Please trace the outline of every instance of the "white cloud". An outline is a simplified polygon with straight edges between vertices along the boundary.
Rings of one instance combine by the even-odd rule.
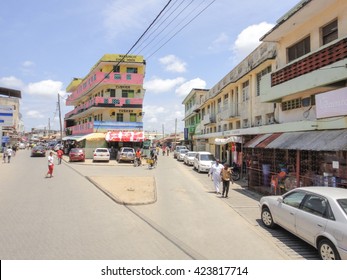
[[[196,78],[186,82],[178,87],[175,92],[176,92],[177,95],[183,97],[188,95],[193,88],[205,89],[206,87],[206,82],[203,80],[199,78]]]
[[[232,47],[233,55],[234,55],[234,59],[239,62],[240,61],[249,55],[255,48],[259,46],[261,42],[259,40],[265,33],[271,29],[271,28],[275,25],[264,22],[258,23],[260,24],[250,26],[241,31]]]
[[[32,67],[36,64],[34,62],[30,61],[24,61],[22,64],[23,67],[28,68]]]
[[[38,111],[36,110],[30,110],[26,112],[26,115],[28,118],[39,119],[45,118],[45,116]]]
[[[230,43],[229,36],[223,32],[214,40],[208,48],[209,51],[215,52],[219,52],[220,50],[227,49]]]
[[[167,71],[171,72],[180,73],[186,72],[186,63],[174,55],[168,55],[159,59],[160,63],[164,65],[166,70]]]
[[[33,83],[29,83],[26,88],[26,92],[31,95],[37,95],[44,96],[48,97],[55,96],[62,91],[63,83],[59,81],[48,80],[44,80],[39,82]]]
[[[182,77],[177,77],[179,78],[171,79],[166,79],[154,78],[144,83],[144,88],[146,89],[146,93],[152,93],[156,94],[170,91],[171,90],[177,86],[182,84],[186,80]]]
[[[24,85],[24,83],[19,79],[13,76],[8,76],[10,77],[6,77],[0,78],[0,85],[7,88],[15,89],[19,90],[23,89]]]

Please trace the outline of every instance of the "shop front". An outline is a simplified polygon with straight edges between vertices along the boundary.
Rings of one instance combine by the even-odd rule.
[[[347,187],[347,130],[327,130],[323,131],[290,132],[282,133],[273,133],[258,135],[244,145],[244,149],[245,157],[249,158],[248,175],[248,179],[249,187],[263,193],[279,194],[287,191],[291,189],[303,186],[310,186]]]

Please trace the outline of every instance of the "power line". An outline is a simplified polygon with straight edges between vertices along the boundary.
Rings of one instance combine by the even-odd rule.
[[[145,35],[153,25],[158,19],[160,16],[165,10],[168,7],[172,0],[169,0],[162,10],[160,12],[152,22],[143,33],[139,38],[128,51],[122,58],[121,60],[116,63],[115,67],[117,67],[120,63],[124,61],[127,56],[131,51],[139,42]],[[107,74],[96,84],[90,89],[87,91],[89,92],[93,90],[95,88],[105,80],[107,76],[113,72],[113,68],[111,71],[107,72]]]
[[[180,32],[185,28],[201,14],[215,2],[217,0],[214,0],[211,2],[199,12],[190,20],[185,24],[177,31],[159,47],[153,52],[149,55],[148,54],[147,59],[154,55],[157,52],[170,41]]]

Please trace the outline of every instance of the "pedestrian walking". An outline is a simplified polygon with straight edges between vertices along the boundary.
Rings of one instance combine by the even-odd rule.
[[[215,163],[211,166],[209,173],[208,171],[208,176],[210,176],[211,175],[215,189],[215,192],[218,194],[220,194],[220,189],[219,189],[221,182],[221,172],[223,168],[223,166],[220,162],[219,159],[216,159]]]
[[[13,151],[11,147],[9,146],[6,151],[7,157],[7,162],[10,163],[11,158],[13,154]]]
[[[53,152],[50,152],[48,158],[48,171],[46,175],[46,178],[52,178],[53,176],[54,163]]]
[[[6,163],[7,153],[7,148],[5,147],[3,147],[3,163]]]
[[[58,161],[58,165],[60,165],[62,161],[63,153],[63,151],[61,147],[57,152]]]
[[[230,169],[228,164],[226,163],[225,162],[224,167],[221,171],[221,176],[223,187],[222,193],[222,197],[223,197],[227,198],[228,196],[230,184],[231,181],[233,183],[231,175],[232,174],[232,170]]]

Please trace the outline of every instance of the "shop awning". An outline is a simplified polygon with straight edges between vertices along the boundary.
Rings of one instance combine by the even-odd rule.
[[[244,145],[244,148],[259,148],[274,149],[297,150],[330,151],[347,151],[347,130],[325,130],[323,131],[317,131],[295,132],[275,133],[258,135]]]
[[[89,133],[91,134],[79,135],[72,135],[66,136],[62,138],[63,141],[70,140],[78,142],[83,140],[85,139],[91,141],[103,139],[105,139],[105,133]]]
[[[272,135],[271,133],[267,134],[264,134],[258,135],[254,138],[246,143],[245,142],[244,148],[254,148],[263,141]]]
[[[76,142],[83,140],[84,135],[68,135],[70,136],[66,136],[61,139],[64,141],[70,140],[73,141],[78,141]]]
[[[323,131],[297,132],[289,132],[281,134],[278,138],[274,140],[265,147],[271,149],[304,150],[327,151],[347,151],[347,130],[325,130]]]
[[[224,145],[228,143],[234,142],[235,143],[242,143],[243,141],[243,140],[242,136],[231,136],[228,138],[216,138],[215,140],[215,144],[218,145]]]
[[[105,139],[109,142],[143,142],[144,138],[144,134],[143,131],[109,131],[111,132],[107,132]]]

